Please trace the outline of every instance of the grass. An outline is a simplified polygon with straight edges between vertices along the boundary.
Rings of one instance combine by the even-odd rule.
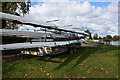
[[[4,78],[117,78],[118,76],[118,47],[112,46],[104,46],[100,47],[81,47],[81,48],[77,50],[77,52],[73,54],[65,53],[52,56],[45,56],[41,57],[26,55],[22,55],[15,58],[5,59],[3,59],[2,72],[3,79]]]
[[[101,42],[89,41],[89,40],[85,42],[92,43],[99,43]]]

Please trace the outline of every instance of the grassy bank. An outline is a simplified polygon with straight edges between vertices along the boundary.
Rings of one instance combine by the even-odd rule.
[[[101,42],[89,41],[89,40],[85,42],[92,43],[99,43]]]
[[[117,78],[118,76],[118,47],[112,46],[104,46],[100,47],[81,47],[81,48],[77,50],[77,52],[73,54],[66,53],[60,54],[53,56],[47,56],[39,57],[26,55],[16,56],[15,58],[11,58],[3,59],[3,66],[2,64],[3,72],[3,78]]]

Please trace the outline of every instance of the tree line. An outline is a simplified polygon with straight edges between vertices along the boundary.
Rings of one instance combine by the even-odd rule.
[[[1,2],[0,6],[1,8],[0,7],[0,12],[2,12],[12,14],[19,16],[24,16],[24,15],[29,13],[30,3],[30,1],[26,0],[23,2]],[[2,20],[2,29],[5,29],[3,28],[8,29],[12,29],[16,28],[17,29],[18,28],[17,24],[10,22],[11,21]]]
[[[120,36],[115,35],[112,37],[111,35],[107,35],[104,37],[100,37],[97,33],[93,35],[93,38],[91,34],[92,34],[89,30],[85,30],[87,31],[83,31],[89,34],[89,39],[93,39],[98,40],[100,39],[104,41],[116,41],[120,40]]]

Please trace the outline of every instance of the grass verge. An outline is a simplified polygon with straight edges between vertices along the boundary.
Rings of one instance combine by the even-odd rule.
[[[25,55],[16,56],[15,58],[3,59],[2,70],[2,77],[5,78],[117,78],[118,76],[118,47],[114,46],[103,46],[101,47],[81,47],[81,48],[77,50],[77,52],[73,54],[65,53],[60,54],[52,56],[47,56],[39,57],[35,56]]]

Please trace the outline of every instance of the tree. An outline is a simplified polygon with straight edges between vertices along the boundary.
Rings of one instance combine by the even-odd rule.
[[[103,39],[104,42],[106,39],[106,37],[101,38]]]
[[[107,34],[106,39],[111,40],[112,40],[112,36],[110,35],[108,35]]]
[[[93,37],[94,39],[98,39],[98,34],[96,33]]]
[[[85,30],[87,31],[83,31],[89,34],[89,39],[92,39],[91,32],[89,30]]]
[[[23,16],[29,12],[30,2],[31,1],[27,1],[23,2],[2,2],[2,4],[0,6],[2,5],[2,12],[13,14],[19,16]],[[8,21],[2,20],[2,28],[8,28],[17,27],[17,25],[13,23]]]
[[[120,36],[118,36],[118,40],[120,41]]]
[[[101,39],[103,38],[99,36],[99,39]]]
[[[113,36],[112,40],[114,41],[118,41],[119,40],[119,36],[115,35],[116,36]]]
[[[102,39],[105,41],[111,41],[112,40],[112,36],[110,35],[105,35],[107,36]]]
[[[91,33],[89,30],[85,30],[87,31],[83,31],[89,34]]]

